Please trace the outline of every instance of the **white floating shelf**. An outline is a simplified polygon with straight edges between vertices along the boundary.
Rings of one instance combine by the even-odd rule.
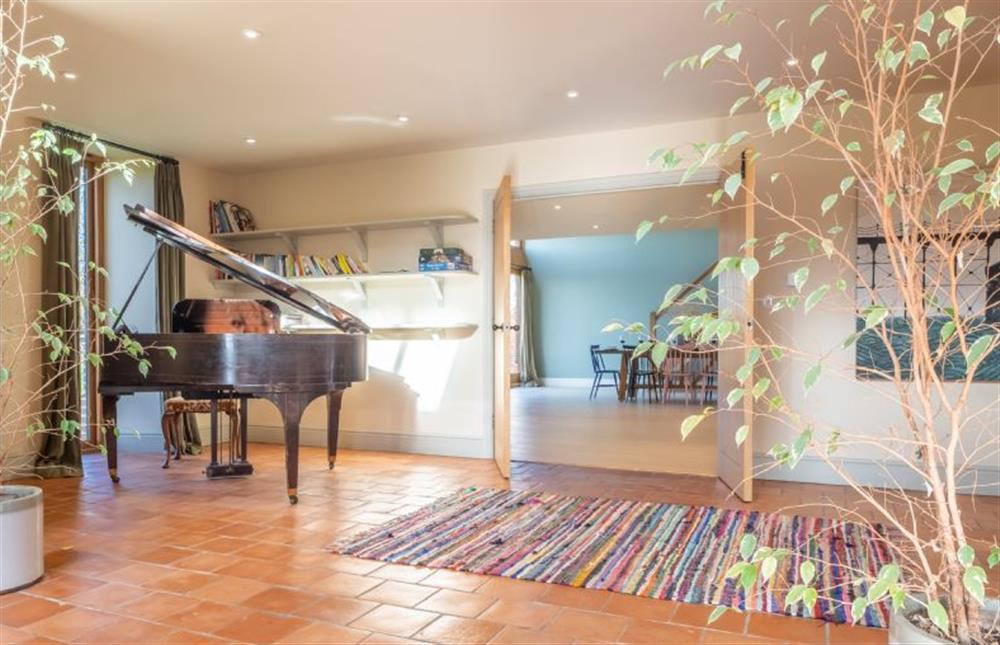
[[[295,277],[287,278],[290,282],[308,288],[327,288],[348,287],[354,289],[362,298],[367,299],[367,290],[370,284],[423,284],[431,288],[439,304],[443,303],[444,293],[444,284],[447,280],[467,278],[478,276],[476,271],[454,270],[452,271],[418,272],[387,272],[345,275],[310,277]],[[216,288],[233,290],[254,288],[238,280],[230,279],[216,279],[211,281]]]
[[[471,337],[478,328],[478,324],[468,323],[440,325],[405,325],[382,327],[374,327],[369,335],[369,340],[459,340]],[[332,329],[324,327],[304,326],[296,327],[287,327],[287,331],[294,333],[330,333]]]
[[[367,261],[368,231],[416,228],[428,228],[436,247],[444,247],[443,227],[449,225],[471,224],[479,221],[469,213],[449,213],[425,217],[380,220],[354,223],[266,229],[212,234],[210,238],[221,243],[231,243],[267,239],[280,239],[286,242],[293,254],[298,254],[298,238],[309,236],[349,233],[354,235],[362,251],[362,259]]]

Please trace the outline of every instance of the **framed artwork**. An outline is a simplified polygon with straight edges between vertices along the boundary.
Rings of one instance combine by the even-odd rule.
[[[898,357],[905,376],[909,377],[912,343],[911,321],[893,275],[887,244],[886,234],[871,203],[859,187],[857,202],[856,261],[860,276],[856,289],[856,331],[862,332],[856,344],[857,378],[876,379],[892,373],[893,365],[888,347],[880,335],[874,330],[865,331],[864,310],[875,303],[890,310],[885,323],[892,347]],[[991,211],[983,224],[962,236],[962,250],[954,267],[958,276],[955,286],[960,304],[960,315],[967,321],[969,342],[983,335],[1000,332],[1000,212]],[[944,310],[951,284],[948,260],[938,255],[929,242],[923,248],[918,259],[921,265],[926,298],[938,312],[930,318],[928,334],[932,346],[937,347],[941,329],[950,318]],[[952,347],[937,367],[945,380],[962,380],[966,375],[965,359],[953,341]],[[994,350],[979,363],[974,376],[974,381],[1000,381],[1000,350]],[[889,234],[900,236],[904,232],[897,222]],[[938,230],[951,235],[945,227],[939,225]]]

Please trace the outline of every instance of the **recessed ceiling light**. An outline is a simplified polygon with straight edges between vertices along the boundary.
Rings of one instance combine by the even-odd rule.
[[[255,145],[258,141],[254,138],[245,138],[245,143],[249,145]]]
[[[601,227],[597,224],[593,224],[592,227],[595,230],[600,228]]]
[[[562,209],[562,205],[560,204],[554,204],[553,207],[554,210],[560,210]]]
[[[75,72],[69,71],[65,71],[61,74],[64,79],[71,80],[75,80],[79,77],[78,76]]]
[[[576,89],[571,89],[566,92],[566,97],[572,99],[579,97],[579,93]]]
[[[794,67],[798,65],[799,63],[798,59],[793,57],[786,59],[785,64],[790,67]]]
[[[411,120],[409,116],[404,114],[401,114],[396,117],[397,122],[402,123],[407,123]]]
[[[256,29],[252,28],[244,28],[241,33],[244,37],[249,40],[254,40],[258,39],[262,36],[262,32]]]

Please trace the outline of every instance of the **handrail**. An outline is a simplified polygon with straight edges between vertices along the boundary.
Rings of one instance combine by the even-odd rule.
[[[710,276],[716,266],[717,262],[713,261],[691,282],[686,285],[676,297],[671,305],[659,311],[653,311],[650,315],[650,322],[648,331],[652,338],[655,334],[655,329],[658,320],[666,314],[675,304],[679,303],[708,277]]]

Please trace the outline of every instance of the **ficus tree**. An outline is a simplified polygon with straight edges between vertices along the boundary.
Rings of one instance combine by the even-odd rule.
[[[41,266],[40,250],[49,240],[47,226],[56,218],[71,217],[77,207],[74,197],[89,183],[116,172],[130,182],[141,160],[110,161],[104,146],[96,137],[72,147],[61,148],[56,135],[29,117],[53,109],[48,105],[25,103],[21,98],[25,82],[57,82],[52,61],[66,49],[63,39],[56,35],[35,35],[41,17],[32,15],[28,0],[5,0],[0,6],[0,296],[0,481],[32,473],[32,464],[13,458],[32,437],[55,432],[69,438],[81,438],[84,420],[80,418],[79,405],[70,400],[67,405],[55,405],[59,388],[66,388],[64,375],[82,370],[86,365],[99,365],[111,355],[131,356],[142,373],[150,368],[146,348],[112,326],[116,313],[78,287],[97,274],[107,276],[104,269],[90,261],[81,267],[58,261],[52,266]],[[67,289],[46,295],[39,290],[37,276],[41,272],[65,272]],[[72,321],[92,319],[94,333],[85,347],[79,341],[82,330],[78,322],[70,325],[60,324],[54,314],[59,310],[73,311]],[[53,158],[68,160],[73,180],[59,182]],[[86,159],[95,159],[88,173],[81,170]]]
[[[751,200],[770,226],[744,241],[740,254],[719,258],[712,277],[731,272],[752,283],[770,272],[788,276],[790,292],[758,301],[751,315],[755,330],[749,345],[735,316],[725,310],[682,311],[685,305],[712,302],[713,291],[705,285],[670,285],[659,308],[669,323],[650,329],[643,323],[612,323],[606,330],[635,332],[643,337],[636,350],[661,364],[671,344],[742,350],[745,357],[726,399],[683,420],[682,435],[699,431],[705,420],[751,400],[755,422],[782,429],[788,438],[771,446],[763,469],[796,468],[806,456],[826,465],[863,501],[863,510],[838,508],[853,520],[879,524],[894,559],[872,576],[859,570],[846,613],[858,622],[878,602],[914,615],[932,631],[961,643],[980,643],[996,637],[981,616],[990,574],[1000,561],[996,538],[980,543],[970,538],[961,500],[985,483],[973,480],[976,463],[995,463],[1000,456],[1000,403],[995,395],[984,405],[973,405],[975,380],[1000,381],[1000,115],[971,118],[961,99],[1000,58],[1000,21],[995,4],[928,0],[847,0],[818,4],[796,19],[762,17],[751,2],[736,5],[719,0],[706,6],[706,21],[761,30],[768,44],[768,61],[755,60],[752,45],[733,41],[718,43],[669,64],[664,74],[691,74],[712,67],[742,91],[729,110],[733,123],[750,125],[719,141],[705,141],[657,150],[652,159],[666,169],[684,168],[684,180],[704,166],[724,167],[736,151],[752,145],[751,162],[774,171],[749,188],[739,172],[725,175],[700,216],[724,216],[738,200]],[[810,615],[819,598],[841,602],[820,585],[816,568],[825,565],[806,554],[759,543],[749,534],[741,542],[741,558],[728,573],[747,594],[780,593],[789,612]],[[885,428],[845,427],[819,415],[804,394],[838,379],[870,388],[880,407],[891,406],[898,421]],[[780,323],[840,307],[856,322],[836,340],[790,338]],[[842,463],[843,452],[852,447],[907,468],[918,490],[886,472],[887,486],[869,487]],[[808,195],[793,169],[811,163],[823,167],[809,182],[827,186],[820,197]],[[773,574],[785,558],[795,558],[796,581],[783,587]],[[860,262],[862,232],[871,241],[870,262]],[[641,223],[637,240],[666,219]],[[746,441],[747,425],[727,440]]]

